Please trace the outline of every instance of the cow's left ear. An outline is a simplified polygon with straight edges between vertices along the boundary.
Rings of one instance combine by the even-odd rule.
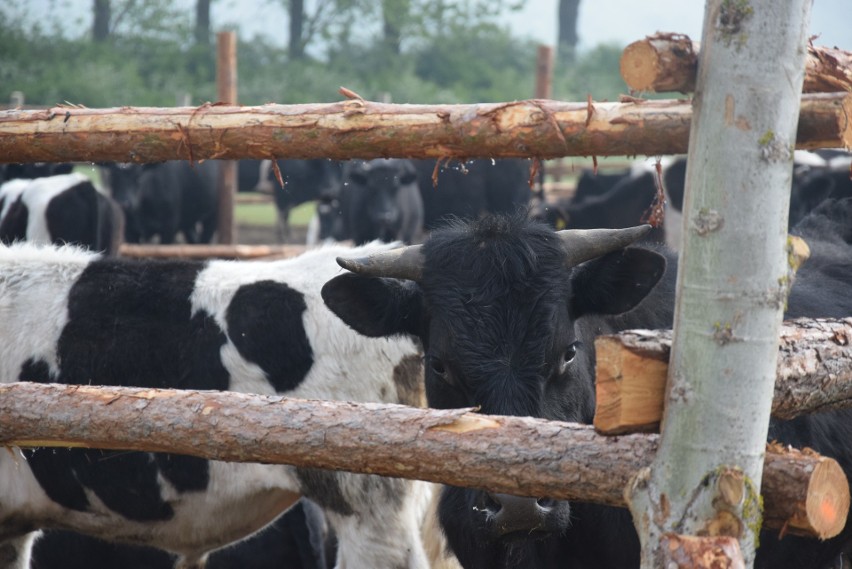
[[[321,290],[321,295],[328,308],[358,333],[371,337],[383,337],[397,335],[408,335],[417,336],[421,328],[422,303],[420,289],[414,282],[387,278],[365,277],[349,273],[338,276],[327,282]]]
[[[642,248],[630,247],[584,263],[576,268],[572,280],[573,297],[572,302],[572,311],[575,318],[587,314],[619,314],[629,311],[642,301],[656,285],[666,271],[666,258],[658,252]]]

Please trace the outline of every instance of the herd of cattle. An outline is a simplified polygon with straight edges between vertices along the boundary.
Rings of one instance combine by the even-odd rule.
[[[311,238],[315,242],[350,240],[356,245],[326,244],[293,259],[270,261],[160,261],[127,259],[113,254],[121,240],[208,242],[214,230],[216,164],[101,165],[106,194],[80,175],[49,166],[5,167],[0,201],[0,380],[227,390],[304,398],[396,403],[444,408],[478,407],[480,412],[592,423],[594,408],[594,336],[632,328],[664,328],[672,325],[679,225],[640,226],[665,187],[666,223],[675,218],[683,202],[685,161],[661,161],[662,186],[655,180],[653,159],[612,177],[583,171],[570,201],[531,204],[529,161],[473,161],[443,169],[433,161],[394,160],[362,161],[279,161],[282,189],[271,163],[252,163],[242,187],[273,187],[285,234],[288,210],[301,201],[318,200]],[[50,569],[61,567],[191,568],[437,568],[638,568],[639,544],[627,510],[540,498],[521,498],[405,480],[276,465],[225,463],[169,454],[71,449],[11,449],[0,453],[0,567]],[[790,229],[808,242],[812,258],[801,268],[787,304],[786,317],[844,317],[852,315],[852,185],[848,153],[797,153],[791,190]],[[852,411],[833,411],[770,424],[770,438],[832,456],[852,477]],[[821,541],[763,531],[755,567],[841,568],[852,546],[852,523],[838,537]],[[408,242],[405,248],[375,240]],[[605,228],[590,239],[587,228]]]

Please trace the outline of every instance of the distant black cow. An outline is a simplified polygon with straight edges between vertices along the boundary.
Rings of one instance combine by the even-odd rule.
[[[121,241],[124,219],[121,209],[111,198],[100,193],[86,176],[79,174],[64,174],[32,179],[13,179],[0,185],[0,243],[8,244],[25,240],[37,243],[72,244],[81,245],[93,250],[113,254],[117,253]]]
[[[279,183],[270,160],[262,160],[256,191],[273,194],[278,215],[277,236],[281,243],[289,237],[289,216],[292,208],[305,202],[316,200],[327,203],[338,199],[342,174],[342,166],[341,162],[325,159],[300,160],[296,159],[281,159],[276,161],[284,183],[283,188]]]
[[[340,199],[343,222],[344,239],[352,239],[357,245],[377,239],[388,242],[399,241],[410,243],[420,238],[423,225],[423,204],[413,163],[406,159],[377,159],[368,161],[354,160],[345,163]]]
[[[191,164],[185,161],[171,161],[162,163],[141,165],[127,164],[108,164],[103,166],[105,183],[124,210],[126,218],[125,240],[129,242],[148,242],[157,237],[162,244],[174,243],[179,232],[188,243],[210,243],[216,228],[219,167],[217,161],[207,161]]]
[[[626,228],[645,222],[651,213],[658,193],[656,180],[655,162],[644,160],[636,163],[628,172],[611,174],[595,174],[585,170],[579,178],[577,192],[570,198],[538,208],[536,218],[557,229]],[[664,223],[647,234],[643,239],[652,242],[665,242],[676,249],[679,242],[685,166],[685,160],[665,157],[662,161],[661,169],[663,174],[661,179],[665,190],[664,199]]]
[[[667,251],[645,247],[626,247],[644,235],[646,228],[559,233],[522,217],[488,217],[471,224],[457,224],[433,232],[428,242],[392,254],[338,260],[353,273],[338,276],[323,287],[323,298],[336,314],[362,334],[380,336],[408,335],[421,341],[425,352],[426,389],[429,405],[440,408],[478,408],[484,414],[523,415],[591,424],[594,411],[594,337],[630,328],[663,328],[672,326],[677,257]],[[639,545],[628,510],[579,503],[507,497],[481,491],[447,487],[441,499],[440,518],[451,547],[465,568],[589,567],[616,569],[639,566]],[[852,250],[851,246],[852,198],[818,208],[798,228],[811,246],[812,258],[800,270],[788,302],[787,317],[843,317],[852,314]],[[769,438],[800,447],[808,446],[837,459],[848,476],[852,475],[852,409],[772,422]],[[756,567],[823,568],[850,546],[850,527],[837,537],[823,542],[762,532]]]
[[[333,258],[353,249],[330,246],[292,259],[267,262],[195,261],[153,261],[105,257],[73,247],[55,248],[22,243],[0,248],[0,303],[3,307],[0,331],[0,383],[25,381],[231,391],[303,398],[414,404],[421,403],[422,362],[418,346],[410,338],[378,339],[356,334],[326,308],[320,296],[320,285],[339,272]],[[8,448],[0,452],[0,548],[4,567],[25,567],[37,529],[67,529],[115,542],[158,547],[180,556],[184,567],[200,567],[209,552],[242,540],[266,526],[304,495],[318,503],[338,538],[338,565],[352,569],[427,569],[419,528],[430,495],[426,483],[287,466],[213,461],[161,453],[107,451],[77,448]],[[364,254],[389,247],[373,245],[357,250]]]
[[[527,206],[532,196],[529,184],[531,161],[524,159],[478,159],[462,162],[441,162],[441,167],[436,169],[436,160],[415,160],[424,210],[424,228],[430,230],[440,226],[451,218],[474,219],[488,213],[512,213]]]
[[[16,163],[0,164],[0,182],[16,179],[32,179],[64,174],[70,174],[73,170],[73,164],[67,163],[54,163],[39,162],[35,163]]]

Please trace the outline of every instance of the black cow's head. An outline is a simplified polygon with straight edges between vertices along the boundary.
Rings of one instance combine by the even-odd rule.
[[[348,212],[350,232],[357,245],[376,239],[391,241],[399,239],[404,215],[400,192],[411,191],[417,192],[417,175],[414,166],[409,160],[399,159],[377,159],[369,161],[354,161],[347,165],[344,177],[344,201],[348,204],[344,207]]]
[[[578,334],[577,320],[584,316],[620,314],[630,310],[646,296],[664,273],[665,258],[647,249],[624,248],[648,232],[648,226],[617,230],[559,231],[518,217],[488,217],[468,225],[458,224],[434,233],[424,245],[405,248],[367,259],[337,259],[350,272],[328,282],[321,291],[327,306],[357,331],[369,336],[412,335],[422,340],[425,356],[426,391],[429,405],[438,408],[479,407],[482,413],[537,417],[591,423],[594,409],[594,364],[591,339]],[[570,516],[567,502],[504,497],[477,491],[451,488],[444,493],[440,514],[453,550],[460,552],[454,541],[472,539],[482,543],[505,542],[537,532],[545,534],[565,531]]]

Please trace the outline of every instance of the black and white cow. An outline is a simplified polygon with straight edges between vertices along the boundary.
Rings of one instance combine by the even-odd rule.
[[[145,261],[103,257],[75,248],[40,248],[24,243],[0,248],[0,307],[3,339],[0,343],[0,382],[25,381],[227,390],[308,398],[419,404],[422,396],[421,353],[413,340],[368,338],[351,330],[325,307],[320,296],[321,285],[340,271],[333,259],[352,250],[343,247],[323,248],[293,259],[267,262],[229,262]],[[199,566],[210,551],[241,540],[268,524],[304,494],[321,506],[338,539],[338,566],[350,568],[424,568],[426,563],[418,529],[428,496],[420,482],[274,465],[226,463],[166,454],[75,449],[8,449],[0,454],[0,550],[7,567],[26,567],[35,530],[46,528],[71,530],[112,541],[154,546],[179,555],[182,567]],[[374,246],[356,250],[363,254],[382,248]]]
[[[639,239],[648,228],[560,232],[520,217],[489,217],[471,224],[457,224],[435,232],[423,245],[361,259],[349,257],[338,261],[354,273],[336,277],[323,287],[323,297],[333,311],[360,333],[377,337],[403,335],[421,340],[424,350],[428,405],[440,408],[479,407],[484,414],[523,415],[591,424],[594,411],[594,337],[629,328],[663,328],[672,326],[676,257],[660,249],[627,246]],[[440,518],[452,550],[465,568],[536,567],[626,568],[639,566],[639,545],[628,510],[586,504],[508,497],[448,486],[441,495]],[[852,315],[852,199],[827,204],[812,213],[797,229],[811,245],[812,257],[800,270],[788,303],[787,316],[836,317]],[[837,459],[849,477],[852,473],[852,411],[847,410],[772,423],[770,438],[798,446],[807,446]],[[839,537],[822,542],[763,532],[756,567],[827,567],[852,543],[849,526]]]
[[[101,194],[87,177],[81,174],[72,173],[32,179],[13,179],[0,185],[0,243],[8,244],[25,240],[43,244],[72,244],[81,245],[95,251],[102,251],[108,254],[116,254],[121,241],[124,219],[121,209],[109,196]]]
[[[172,244],[180,233],[187,243],[210,243],[215,232],[217,220],[219,164],[214,159],[192,164],[186,161],[169,161],[161,163],[140,165],[111,163],[101,165],[105,185],[110,189],[112,197],[123,207],[126,219],[125,240],[130,243],[149,242],[156,238],[163,244]]]

